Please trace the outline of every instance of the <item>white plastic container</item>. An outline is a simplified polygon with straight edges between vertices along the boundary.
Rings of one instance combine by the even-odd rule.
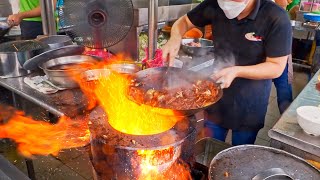
[[[298,122],[301,127],[307,134],[315,136],[320,136],[320,108],[315,106],[302,106],[298,108],[297,109]]]

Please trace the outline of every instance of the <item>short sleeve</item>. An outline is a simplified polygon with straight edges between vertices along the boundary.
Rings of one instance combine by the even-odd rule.
[[[188,11],[187,15],[193,25],[200,27],[204,27],[206,25],[210,24],[211,22],[212,15],[214,11],[217,7],[217,1],[215,0],[205,0],[189,12]]]
[[[292,44],[292,30],[290,21],[288,16],[286,12],[281,10],[282,13],[279,13],[279,16],[274,16],[271,18],[270,31],[266,34],[265,41],[265,48],[266,56],[269,57],[278,57],[285,56],[291,54]]]

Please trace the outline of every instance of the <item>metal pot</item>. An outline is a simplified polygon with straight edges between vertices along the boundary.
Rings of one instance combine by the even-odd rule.
[[[183,39],[181,43],[182,50],[187,54],[193,56],[202,56],[206,55],[211,51],[213,50],[214,46],[213,47],[213,42],[210,40],[200,38],[198,39]],[[192,42],[199,43],[201,44],[201,47],[198,47],[190,46],[187,44]]]
[[[23,64],[29,59],[43,52],[49,46],[40,42],[26,41],[12,41],[6,43],[0,44],[0,77],[5,78],[17,77],[26,75],[30,73],[30,71],[23,69]],[[33,46],[28,46],[31,45]]]
[[[62,88],[73,88],[80,87],[75,79],[75,77],[76,77],[80,75],[84,72],[90,68],[88,66],[92,65],[98,62],[99,60],[100,59],[89,56],[81,55],[77,55],[75,56],[70,56],[62,57],[50,60],[44,63],[39,66],[45,73],[48,77],[49,80],[55,85]],[[75,68],[76,65],[79,65],[79,67]]]
[[[38,36],[36,40],[37,40],[44,43],[49,45],[50,49],[54,49],[73,44],[72,40],[69,36],[63,35],[53,35],[47,36],[42,35]]]

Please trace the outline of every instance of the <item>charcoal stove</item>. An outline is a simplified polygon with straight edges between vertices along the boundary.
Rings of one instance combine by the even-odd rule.
[[[189,117],[176,123],[174,127],[162,133],[153,135],[133,135],[125,134],[114,129],[108,122],[107,116],[103,109],[99,107],[93,110],[90,114],[90,120],[89,127],[91,134],[91,153],[90,157],[94,169],[95,179],[99,180],[112,179],[140,179],[144,169],[143,162],[147,160],[150,163],[148,169],[156,168],[159,173],[165,174],[166,178],[175,179],[180,179],[180,173],[178,172],[172,173],[172,177],[170,177],[170,171],[178,166],[185,166],[191,177],[191,174],[195,175],[199,177],[199,171],[190,170],[189,165],[193,163],[193,151],[195,136],[196,134],[195,125]],[[152,153],[151,157],[147,158],[146,154]],[[200,177],[202,177],[201,172]]]

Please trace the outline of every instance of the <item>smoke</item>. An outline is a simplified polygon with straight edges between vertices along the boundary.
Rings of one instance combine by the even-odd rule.
[[[196,72],[208,77],[216,73],[225,68],[235,66],[235,56],[229,51],[221,51],[217,52],[214,52],[214,54],[209,56],[214,57],[213,59],[207,61],[205,62],[214,61],[209,63],[211,64],[207,67]]]

